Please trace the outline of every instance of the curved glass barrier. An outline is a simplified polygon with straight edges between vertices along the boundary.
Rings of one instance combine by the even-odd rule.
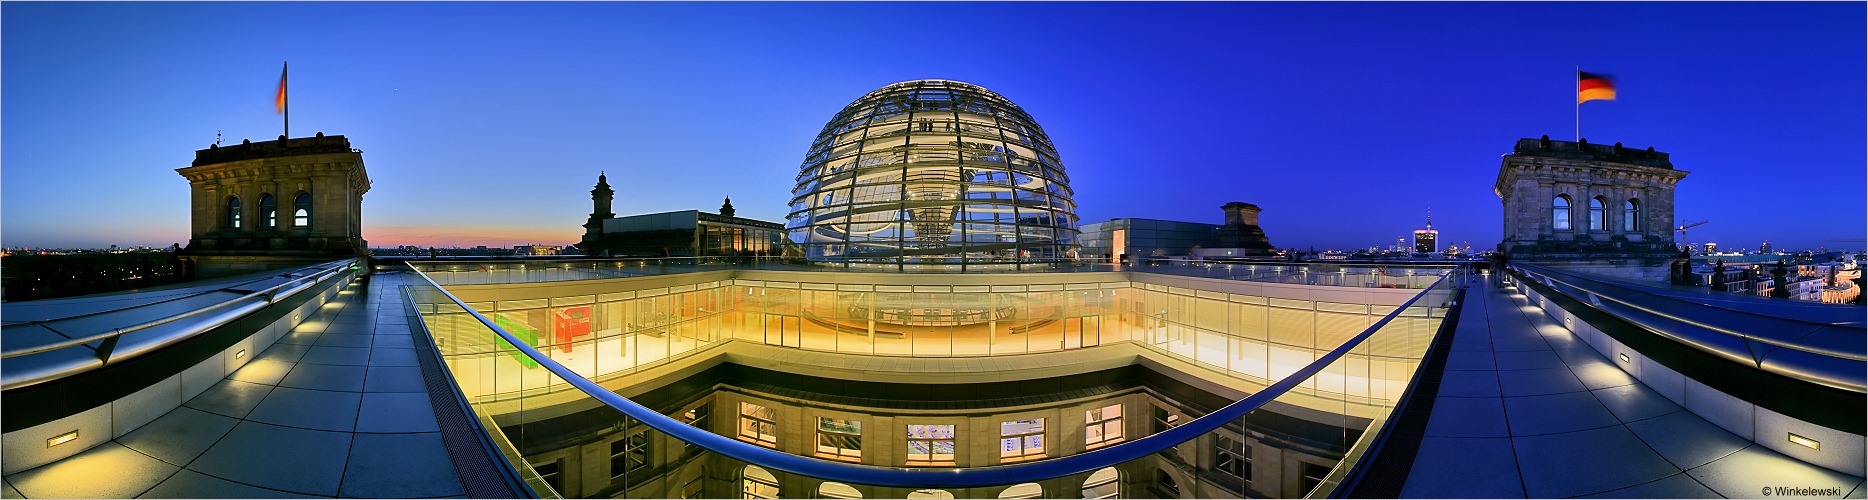
[[[1859,324],[1824,323],[1730,309],[1542,267],[1513,263],[1509,269],[1610,315],[1680,343],[1749,366],[1807,382],[1860,393],[1868,387],[1868,331]]]
[[[1052,263],[1020,269],[1008,265],[958,264],[873,265],[823,266],[765,257],[670,257],[666,258],[531,259],[414,259],[407,262],[439,285],[505,284],[628,278],[702,272],[752,270],[863,273],[991,274],[1034,273],[1128,272],[1259,282],[1372,288],[1422,289],[1434,283],[1443,273],[1462,262],[1428,263],[1362,264],[1219,261],[1194,261],[1182,259],[1139,260],[1135,265],[1123,266],[1075,261]]]
[[[357,259],[343,259],[308,266],[186,284],[153,291],[11,303],[5,309],[8,321],[4,328],[4,370],[0,372],[0,386],[10,390],[77,375],[170,346],[239,319],[340,275],[355,275]]]
[[[1392,311],[1323,302],[1276,302],[1147,284],[1108,289],[1022,291],[1012,300],[988,290],[948,290],[925,307],[904,309],[887,324],[933,328],[960,312],[991,317],[1007,310],[1057,307],[1089,312],[1102,343],[1138,346],[1160,369],[1205,380],[1198,387],[1098,386],[1041,400],[1016,399],[982,410],[954,411],[954,401],[911,408],[833,398],[814,400],[801,390],[769,387],[762,378],[736,385],[707,383],[682,363],[736,342],[772,344],[743,337],[773,307],[805,307],[815,296],[747,302],[742,296],[776,288],[726,279],[627,298],[545,299],[533,305],[463,302],[430,281],[407,289],[460,388],[508,458],[541,496],[644,498],[828,498],[1243,497],[1326,495],[1388,415],[1424,352],[1460,279],[1443,277]],[[848,311],[821,324],[833,352],[930,354],[966,358],[995,353],[990,341],[984,351],[890,345],[877,334],[849,349],[840,339],[865,336],[833,329],[840,319],[875,317],[869,300],[900,292],[911,302],[918,293],[871,290],[846,302],[830,293],[828,310]],[[1024,350],[1053,341],[1035,327],[1022,332]],[[806,322],[802,314],[776,316],[782,333],[790,321]],[[1068,343],[1058,321],[1055,352]]]

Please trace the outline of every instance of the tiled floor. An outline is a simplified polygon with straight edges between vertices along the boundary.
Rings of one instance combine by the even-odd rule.
[[[1687,411],[1622,371],[1511,290],[1476,281],[1466,295],[1443,378],[1415,464],[1402,491],[1402,497],[1450,498],[1565,497],[1680,498],[1758,498],[1764,486],[1840,487],[1845,496],[1863,498],[1863,478],[1843,474],[1795,460],[1740,438]]]
[[[424,389],[399,291],[403,274],[371,276],[369,286],[354,285],[277,343],[217,385],[147,425],[120,438],[67,459],[4,477],[6,498],[224,498],[331,497],[425,498],[462,496],[465,492],[445,449]]]

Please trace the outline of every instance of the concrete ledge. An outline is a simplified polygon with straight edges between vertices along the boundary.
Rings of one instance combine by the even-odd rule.
[[[138,429],[199,394],[245,364],[356,281],[354,273],[328,280],[321,290],[308,290],[302,298],[295,297],[255,314],[168,349],[129,361],[117,368],[139,372],[131,375],[111,374],[108,367],[73,378],[6,394],[5,403],[14,415],[20,413],[21,405],[30,405],[42,398],[82,400],[67,391],[96,390],[108,399],[95,407],[4,433],[0,440],[5,446],[0,474],[11,474],[69,457]],[[112,398],[108,389],[86,389],[95,383],[118,387],[138,377],[151,378],[149,371],[157,371],[155,381]],[[50,447],[47,440],[74,430],[78,431],[78,439]],[[192,355],[201,358],[178,369],[177,364]],[[217,348],[210,346],[217,340],[232,344]],[[203,346],[214,350],[202,355]]]
[[[1562,324],[1574,324],[1572,331],[1626,372],[1692,413],[1738,436],[1801,461],[1851,475],[1862,476],[1868,471],[1868,437],[1805,421],[1755,404],[1687,376],[1618,340],[1564,308],[1559,301],[1543,296],[1521,279],[1516,280],[1515,287],[1548,315]],[[1791,433],[1820,442],[1819,450],[1792,443],[1788,438]],[[1730,369],[1739,370],[1745,367],[1735,365]],[[1625,353],[1630,361],[1619,359]]]

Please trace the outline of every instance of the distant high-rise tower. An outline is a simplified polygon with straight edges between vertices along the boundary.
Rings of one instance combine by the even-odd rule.
[[[192,205],[192,231],[188,246],[179,253],[197,279],[269,270],[368,254],[367,242],[361,238],[361,198],[372,186],[359,151],[354,149],[343,135],[326,136],[320,132],[315,137],[279,140],[222,147],[217,144],[199,151],[191,166],[175,170],[190,182]]]
[[[1511,260],[1569,267],[1596,273],[1660,280],[1680,250],[1673,245],[1674,187],[1689,173],[1674,169],[1667,153],[1591,143],[1554,141],[1545,136],[1540,139],[1520,139],[1511,154],[1504,155],[1494,190],[1503,202],[1504,235],[1497,249],[1507,253]]]
[[[1766,240],[1761,244],[1759,253],[1764,254],[1768,254],[1772,253],[1772,247],[1769,241]]]
[[[1431,210],[1429,209],[1427,217],[1426,227],[1422,229],[1413,230],[1414,252],[1425,253],[1435,253],[1439,251],[1437,244],[1437,230],[1433,229],[1431,221]]]

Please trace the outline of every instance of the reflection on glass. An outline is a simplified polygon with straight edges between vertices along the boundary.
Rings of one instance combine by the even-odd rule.
[[[858,461],[861,457],[861,422],[857,421],[820,417],[818,421],[816,455],[820,457],[844,461]]]
[[[864,498],[860,491],[849,485],[837,482],[824,482],[819,487],[817,494],[818,497],[832,499],[859,499]]]
[[[1043,436],[1044,426],[1042,418],[1002,422],[1000,426],[1001,442],[1000,456],[1002,462],[1032,459],[1044,456]]]
[[[779,485],[776,477],[765,469],[754,465],[746,465],[742,471],[742,499],[774,499],[779,498]]]
[[[1086,426],[1085,430],[1086,442],[1086,448],[1093,448],[1115,443],[1123,440],[1122,425],[1122,408],[1120,404],[1086,410]]]
[[[740,423],[738,437],[742,440],[770,447],[775,447],[777,443],[778,428],[776,422],[776,412],[764,406],[743,402],[740,405]]]
[[[1042,486],[1036,483],[1021,483],[1007,488],[1000,493],[997,498],[1004,499],[1032,499],[1043,498],[1043,491]]]
[[[955,456],[956,442],[954,425],[928,425],[908,424],[907,429],[907,465],[916,466],[950,466],[955,464]]]
[[[1109,499],[1118,498],[1118,486],[1119,473],[1115,467],[1105,467],[1094,472],[1084,482],[1082,488],[1082,498],[1089,499]]]
[[[1095,335],[1105,343],[1133,340],[1154,357],[1216,368],[1214,375],[1267,383],[1311,362],[1387,312],[1364,305],[1222,294],[1143,282],[996,286],[862,286],[726,280],[687,286],[468,303],[549,359],[599,381],[732,339],[794,348],[870,354],[898,344],[907,355],[961,356],[967,343],[989,345],[991,354],[1041,351],[1037,324],[1054,325],[1066,349],[1094,346],[1070,340]],[[540,368],[525,366],[522,353],[430,288],[416,291],[423,321],[480,418],[505,439],[540,490],[549,487],[568,496],[695,497],[740,495],[750,498],[862,495],[861,484],[844,490],[815,479],[788,477],[782,485],[773,472],[718,456],[615,416]],[[1146,496],[1176,491],[1229,491],[1243,497],[1292,497],[1334,484],[1338,462],[1355,455],[1357,447],[1405,386],[1445,310],[1418,306],[1407,310],[1341,359],[1249,418],[1166,451],[1107,469],[1055,479],[1064,492],[1081,482],[1086,497]],[[1009,408],[969,408],[967,417],[915,408],[869,408],[845,402],[829,413],[823,403],[759,393],[756,404],[737,396],[720,401],[738,418],[710,427],[707,417],[711,392],[646,406],[697,427],[790,454],[861,462],[863,428],[905,430],[901,459],[873,451],[867,460],[879,466],[951,467],[990,456],[996,446],[1001,463],[1070,455],[1124,441],[1124,406],[1143,409],[1155,433],[1204,412],[1150,396],[1139,388],[1103,399]],[[1048,450],[1044,438],[1046,417],[1074,426],[1076,411],[1084,415],[1084,441],[1075,442],[1070,429]],[[949,490],[949,494],[973,498],[1027,495],[1036,484]],[[814,434],[780,443],[778,428],[781,413]],[[956,437],[998,427],[1001,440],[966,443]],[[1264,466],[1293,473],[1252,478],[1255,447]],[[1214,395],[1196,408],[1215,408],[1241,395]],[[840,383],[808,383],[794,389],[813,394]],[[1424,303],[1444,304],[1450,293],[1435,291]],[[909,495],[906,489],[882,489],[870,496]],[[821,337],[805,337],[813,317]]]

